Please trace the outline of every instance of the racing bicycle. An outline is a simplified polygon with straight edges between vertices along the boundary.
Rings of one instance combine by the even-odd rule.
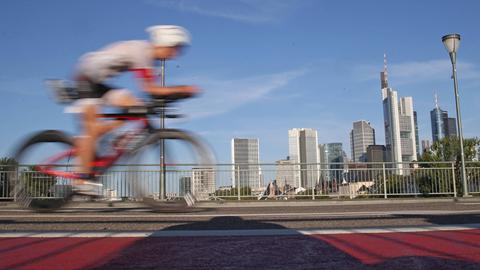
[[[107,149],[103,146],[98,147],[103,150],[98,152],[91,165],[92,169],[92,177],[98,179],[107,174],[110,169],[120,163],[127,164],[128,184],[128,196],[153,206],[157,205],[153,199],[152,188],[144,180],[138,170],[144,163],[157,164],[165,172],[165,160],[160,159],[160,147],[165,147],[165,142],[178,141],[188,146],[187,154],[192,160],[192,166],[211,166],[214,162],[214,158],[209,148],[196,136],[189,132],[180,129],[158,128],[154,122],[158,120],[158,114],[171,119],[181,116],[177,114],[169,114],[169,109],[174,102],[186,97],[181,96],[166,96],[158,97],[152,96],[145,106],[138,106],[123,109],[119,112],[101,113],[96,116],[105,119],[114,119],[126,121],[128,127],[116,132],[105,142]],[[77,150],[74,145],[74,137],[63,131],[57,130],[43,130],[30,136],[16,149],[15,158],[20,165],[18,170],[14,194],[15,199],[21,206],[37,210],[50,210],[60,208],[70,201],[76,194],[74,188],[74,182],[85,176],[75,171],[75,161]],[[55,95],[59,103],[71,103],[74,99],[74,93],[56,90]],[[183,197],[188,205],[193,205],[194,197],[188,193]]]

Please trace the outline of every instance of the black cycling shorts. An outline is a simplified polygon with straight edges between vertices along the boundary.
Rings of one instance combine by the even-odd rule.
[[[80,99],[87,98],[100,98],[104,95],[109,91],[113,89],[117,89],[117,88],[101,83],[96,83],[89,80],[78,80],[77,83],[78,96]]]

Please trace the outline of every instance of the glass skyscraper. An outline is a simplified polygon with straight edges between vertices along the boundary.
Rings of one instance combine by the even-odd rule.
[[[433,143],[447,136],[457,136],[456,127],[456,118],[448,118],[448,112],[443,110],[439,107],[437,95],[435,95],[435,108],[430,111],[431,123],[432,133],[432,137]]]
[[[331,181],[341,181],[344,167],[345,158],[345,154],[343,150],[343,146],[342,143],[326,143],[325,146],[325,153],[327,160],[329,164],[328,178],[327,179]]]

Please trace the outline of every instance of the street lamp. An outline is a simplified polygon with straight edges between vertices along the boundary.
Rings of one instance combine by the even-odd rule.
[[[160,142],[160,167],[159,192],[159,196],[160,200],[166,200],[166,175],[165,152],[165,140],[161,139]],[[161,58],[160,69],[161,67],[160,74],[161,79],[160,84],[161,87],[165,87],[165,68],[166,60]],[[165,104],[163,104],[160,113],[160,129],[164,129],[165,125],[166,111]]]
[[[458,83],[457,79],[456,62],[456,53],[459,47],[461,38],[459,34],[450,34],[442,37],[442,41],[444,45],[450,56],[453,72],[452,78],[454,81],[454,88],[456,108],[457,120],[456,118],[457,129],[459,134],[461,155],[461,175],[464,189],[463,196],[466,197],[468,196],[467,182],[465,166],[464,150],[463,143],[463,135],[461,119],[460,107],[459,100]]]

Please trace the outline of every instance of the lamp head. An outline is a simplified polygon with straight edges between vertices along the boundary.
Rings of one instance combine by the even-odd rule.
[[[459,47],[461,38],[459,34],[450,34],[442,37],[442,41],[444,44],[446,49],[449,53],[450,54],[452,53],[456,53]]]

